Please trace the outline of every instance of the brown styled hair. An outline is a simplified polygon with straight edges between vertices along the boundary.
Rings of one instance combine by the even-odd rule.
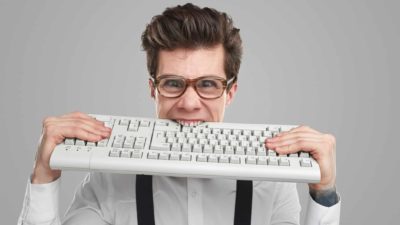
[[[158,54],[160,50],[173,50],[179,48],[186,48],[191,49],[212,47],[219,44],[222,44],[225,52],[224,57],[224,69],[228,80],[234,77],[236,82],[240,66],[242,53],[242,43],[239,32],[239,29],[233,26],[233,21],[227,14],[208,7],[201,8],[188,2],[186,5],[168,8],[160,15],[155,15],[147,26],[141,37],[142,41],[142,48],[146,51],[147,59],[147,65],[150,75],[155,78],[158,66]]]

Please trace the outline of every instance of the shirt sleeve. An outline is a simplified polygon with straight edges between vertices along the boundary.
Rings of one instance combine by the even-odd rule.
[[[60,182],[60,178],[50,183],[42,184],[32,184],[30,179],[28,180],[25,195],[23,202],[23,206],[18,221],[18,225],[59,225],[60,223],[59,215],[58,210],[58,202]]]
[[[308,208],[306,216],[306,220],[305,224],[310,225],[339,225],[340,223],[340,212],[341,202],[339,194],[338,193],[339,198],[339,202],[332,206],[328,207],[319,204],[312,199],[310,195],[308,195],[309,201]]]

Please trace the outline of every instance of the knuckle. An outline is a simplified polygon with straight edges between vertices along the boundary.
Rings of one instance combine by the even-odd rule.
[[[71,115],[75,116],[79,116],[83,114],[82,112],[78,111],[74,111],[70,113]]]
[[[334,135],[330,134],[324,134],[325,139],[329,142],[330,145],[334,146],[336,143],[336,139]]]
[[[45,117],[42,122],[42,123],[44,126],[48,125],[49,122],[54,121],[55,117],[49,116],[47,117]]]
[[[304,146],[306,142],[304,139],[299,139],[297,142],[298,145],[300,146]]]
[[[300,124],[299,129],[305,131],[306,130],[310,130],[311,128],[307,125],[303,125],[305,124],[301,125]]]
[[[47,136],[53,136],[55,135],[57,130],[55,125],[48,125],[44,130],[44,135]]]

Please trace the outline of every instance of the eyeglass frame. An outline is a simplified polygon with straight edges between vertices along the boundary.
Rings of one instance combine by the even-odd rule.
[[[152,81],[153,86],[161,96],[168,98],[178,98],[182,96],[186,91],[188,87],[189,86],[190,86],[194,89],[198,96],[204,99],[208,99],[210,100],[220,98],[226,90],[229,91],[232,86],[230,85],[235,82],[237,77],[235,76],[231,77],[229,80],[216,76],[211,75],[207,76],[201,76],[193,79],[189,79],[182,76],[169,74],[165,74],[155,78],[151,77],[150,76],[149,80]],[[178,96],[172,97],[165,96],[161,94],[158,88],[158,85],[161,79],[168,77],[177,77],[183,79],[185,82],[185,87],[184,89]],[[207,98],[202,96],[198,91],[196,85],[195,85],[198,80],[204,79],[205,78],[213,78],[217,80],[222,81],[223,86],[223,90],[219,96],[212,98]]]

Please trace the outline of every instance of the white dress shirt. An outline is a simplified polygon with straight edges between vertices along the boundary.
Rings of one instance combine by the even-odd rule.
[[[236,180],[215,179],[185,178],[153,176],[154,217],[156,225],[233,225],[234,218],[236,191]],[[97,173],[93,172],[88,174],[76,192],[72,203],[62,220],[62,224],[83,224],[87,225],[94,224],[137,225],[135,186],[136,175]],[[295,183],[268,182],[264,181],[253,181],[253,197],[251,221],[253,225],[286,224],[299,224],[301,208]],[[58,211],[58,199],[60,179],[48,184],[32,184],[28,181],[22,211],[17,224],[34,225],[57,225],[61,223]],[[306,221],[306,225],[323,224],[339,224],[340,214],[340,201],[332,207],[325,207],[316,203],[310,196]]]

